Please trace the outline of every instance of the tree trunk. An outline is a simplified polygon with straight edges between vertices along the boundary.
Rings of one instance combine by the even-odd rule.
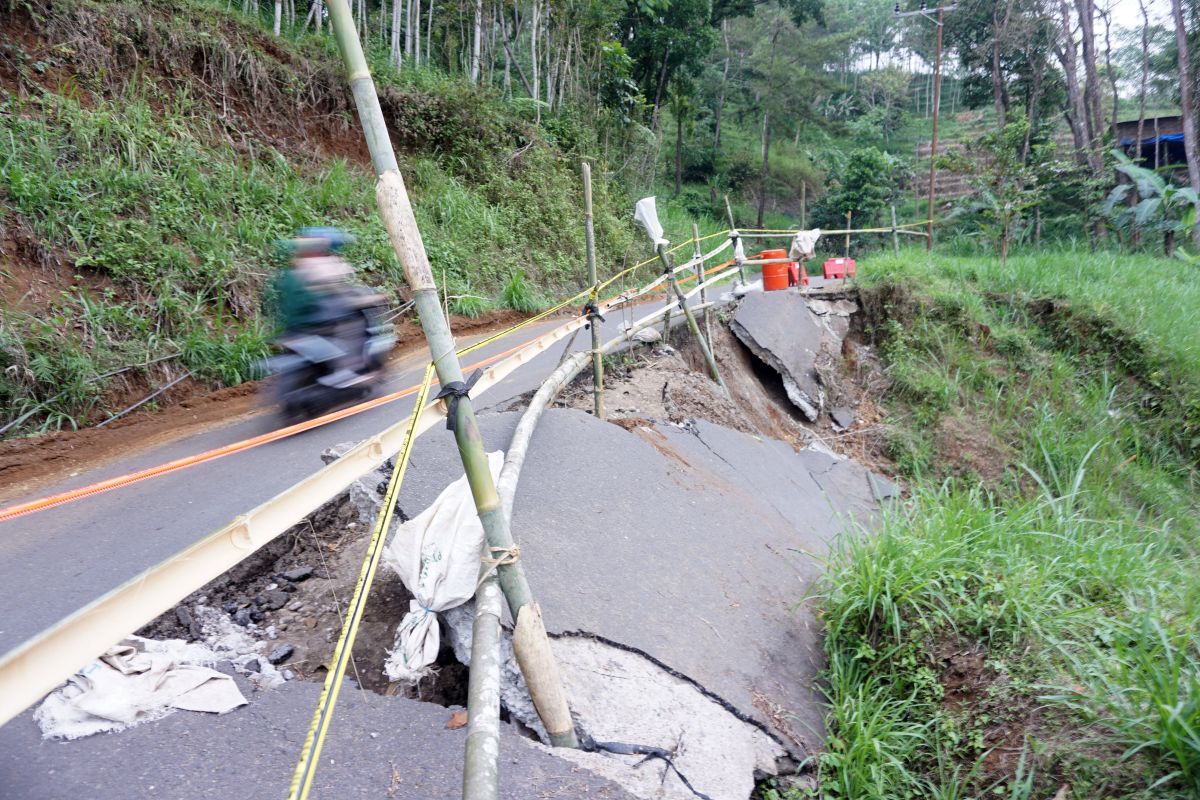
[[[1031,139],[1035,135],[1039,122],[1040,113],[1039,109],[1044,69],[1035,68],[1033,72],[1027,111],[1027,116],[1029,124],[1024,140],[1022,154],[1022,163],[1027,164],[1031,149]],[[1045,66],[1044,62],[1041,66]]]
[[[412,54],[415,65],[421,65],[421,0],[409,0],[410,10],[412,20],[413,38],[412,36],[413,48]],[[432,3],[433,0],[428,1]]]
[[[684,122],[682,113],[677,113],[676,122],[677,133],[675,147],[675,181],[674,192],[676,196],[680,195],[682,188],[682,147]]]
[[[472,83],[478,83],[480,75],[480,60],[482,36],[483,8],[483,0],[474,0],[474,11],[473,40],[470,69],[470,79]]]
[[[1135,160],[1141,164],[1141,143],[1144,137],[1144,132],[1146,112],[1146,101],[1148,74],[1149,19],[1145,0],[1138,0],[1143,19],[1141,42],[1141,76],[1139,92],[1139,119],[1136,138],[1136,146]]]
[[[997,127],[1001,129],[1006,123],[1008,101],[1001,65],[1001,52],[1007,32],[1015,0],[1008,0],[1003,19],[999,16],[1000,8],[998,3],[994,6],[993,13],[992,53],[991,78],[993,93],[993,100],[997,118]]]
[[[1079,164],[1087,163],[1092,169],[1094,174],[1099,172],[1099,166],[1095,164],[1087,133],[1087,113],[1082,92],[1079,85],[1077,51],[1071,24],[1071,12],[1067,0],[1060,0],[1061,22],[1061,31],[1060,46],[1056,48],[1056,53],[1063,67],[1068,99],[1068,111],[1065,115],[1070,126]]]
[[[427,6],[427,21],[425,41],[425,63],[428,65],[432,64],[432,32],[434,12],[434,1],[430,0]]]
[[[281,26],[283,7],[283,0],[275,0],[274,7],[274,14],[273,35],[278,38],[281,34]]]
[[[540,123],[540,106],[537,102],[540,98],[540,79],[537,43],[539,24],[539,0],[533,0],[531,16],[531,50],[532,72],[532,97],[535,102],[536,121]]]
[[[757,212],[757,227],[761,229],[764,223],[766,201],[767,183],[769,176],[769,152],[770,140],[769,111],[764,110],[762,124],[762,165],[760,177],[759,192]]]
[[[1181,0],[1171,0],[1172,14],[1175,27],[1179,71],[1181,110],[1183,121],[1185,156],[1187,161],[1189,184],[1193,191],[1200,195],[1200,157],[1198,153],[1197,132],[1188,38],[1183,16]],[[1193,226],[1192,235],[1193,242],[1200,248],[1200,196],[1196,204],[1197,216],[1197,224]]]
[[[401,68],[403,61],[400,42],[402,23],[401,16],[402,12],[403,0],[393,0],[390,46],[391,58],[397,69]]]
[[[725,56],[720,89],[715,113],[714,130],[714,151],[719,150],[721,137],[721,123],[727,85],[730,62],[730,52],[728,34],[728,20],[722,20],[722,37],[725,48]]]
[[[1100,83],[1096,61],[1094,22],[1094,0],[1075,0],[1079,18],[1084,71],[1085,75],[1084,100],[1087,113],[1086,119],[1090,149],[1093,153],[1093,169],[1098,176],[1102,170],[1102,155],[1101,150],[1104,131],[1103,114],[1100,99]]]
[[[1111,16],[1109,11],[1103,11],[1102,16],[1105,26],[1105,62],[1112,94],[1112,103],[1111,128],[1115,134],[1119,111],[1119,95],[1116,74],[1113,68],[1111,57],[1112,49],[1110,31],[1111,33]],[[1114,143],[1119,146],[1119,142]]]
[[[508,71],[510,62],[516,67],[519,78],[527,94],[531,97],[536,97],[533,87],[527,79],[520,61],[512,52],[507,27],[507,20],[505,15],[501,15],[501,22],[502,39],[506,57],[506,68],[505,76],[506,84],[510,80]]]
[[[671,49],[669,44],[664,50],[662,62],[653,105],[651,130],[656,133],[664,93],[667,82],[669,57]]]

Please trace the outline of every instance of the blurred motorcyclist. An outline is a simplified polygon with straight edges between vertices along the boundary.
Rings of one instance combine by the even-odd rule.
[[[360,395],[381,377],[384,358],[394,342],[383,319],[386,298],[352,282],[354,270],[339,252],[354,239],[336,228],[303,228],[283,245],[291,261],[276,275],[273,284],[275,307],[281,331],[278,341],[285,354],[272,360],[271,371],[280,376],[277,390],[287,418],[309,416],[349,398],[342,395]]]

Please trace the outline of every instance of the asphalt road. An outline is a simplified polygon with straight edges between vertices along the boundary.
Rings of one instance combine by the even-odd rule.
[[[311,431],[159,477],[0,524],[0,653],[5,652],[101,595],[256,506],[320,468],[319,453],[337,443],[362,440],[410,414],[414,398],[410,396]],[[26,496],[6,496],[0,487],[0,506],[25,501],[83,486],[249,438],[269,430],[273,420],[265,412],[195,436],[131,452],[97,469],[81,465],[76,475]],[[557,364],[565,345],[557,343],[477,399],[477,409],[501,405],[538,386]],[[464,365],[503,351],[563,324],[567,318],[559,316],[523,329],[466,357]],[[424,351],[402,359],[378,394],[385,394],[420,383],[426,362]],[[615,311],[603,325],[605,339],[615,336],[625,315]],[[572,349],[590,347],[590,333],[581,330]],[[633,312],[638,318],[656,307],[647,303]],[[479,340],[481,336],[462,340],[463,346]]]
[[[297,482],[320,467],[319,452],[336,443],[363,439],[410,413],[415,399],[411,396],[314,430],[131,486],[0,524],[0,652],[7,650],[95,598]],[[272,426],[273,416],[264,412],[196,436],[141,450],[96,469],[82,468],[68,480],[40,488],[34,497],[57,493],[259,435]],[[560,353],[544,353],[479,401],[520,393],[524,381],[549,368]],[[425,368],[421,352],[401,360],[380,391],[381,395],[419,383]],[[472,355],[481,359],[562,324],[563,319],[554,319],[523,330]],[[33,497],[16,497],[4,500],[18,503]]]

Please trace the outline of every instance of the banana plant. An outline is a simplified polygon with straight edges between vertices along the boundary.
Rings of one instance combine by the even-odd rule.
[[[1168,256],[1175,255],[1175,240],[1178,235],[1186,235],[1196,223],[1197,193],[1189,187],[1178,186],[1163,177],[1158,171],[1139,166],[1123,152],[1114,149],[1112,153],[1117,163],[1115,169],[1130,178],[1133,183],[1121,184],[1112,189],[1103,205],[1103,212],[1118,230],[1146,233],[1159,232],[1163,234],[1165,251]],[[1140,201],[1131,207],[1128,202],[1131,193],[1135,188]]]

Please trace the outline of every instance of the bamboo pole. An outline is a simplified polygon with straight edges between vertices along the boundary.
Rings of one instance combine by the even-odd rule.
[[[736,228],[733,211],[727,194],[724,199],[729,224],[736,260],[736,253],[739,235]],[[746,279],[744,267],[739,260],[737,264],[739,271],[739,279],[742,285],[746,286]]]
[[[582,165],[582,173],[584,192],[585,218],[585,235],[586,257],[589,284],[593,287],[593,294],[591,298],[592,310],[589,315],[591,332],[593,375],[594,413],[597,419],[605,419],[605,412],[603,400],[604,383],[603,376],[603,359],[600,351],[601,337],[599,326],[599,313],[595,309],[596,298],[594,292],[598,282],[596,262],[592,197],[591,170],[590,165],[586,161]]]
[[[845,237],[845,250],[844,257],[849,258],[852,217],[852,210],[846,212],[846,217],[847,221]]]
[[[330,0],[328,6],[337,42],[348,71],[351,88],[377,177],[376,196],[380,214],[409,284],[440,383],[447,395],[449,419],[486,538],[492,552],[512,554],[515,550],[507,518],[502,511],[471,402],[447,321],[440,307],[436,283],[388,133],[373,80],[370,75],[347,0]],[[467,757],[465,765],[484,774],[478,779],[490,787],[485,793],[469,796],[473,799],[497,797],[498,724],[491,721],[499,715],[498,686],[483,685],[471,699],[468,744],[485,752],[483,758]],[[510,558],[496,572],[513,618],[519,625],[521,612],[533,601],[520,559]],[[573,727],[561,731],[554,722],[570,717],[560,683],[557,696],[532,698],[555,746],[578,747]],[[499,619],[488,615],[476,619],[476,626],[499,625]],[[464,775],[464,786],[478,784],[474,775]],[[481,675],[480,682],[491,679]]]
[[[684,296],[676,278],[675,273],[663,245],[659,243],[656,247],[657,254],[664,267],[672,291],[677,299],[686,320],[689,330],[698,343],[712,378],[721,388],[726,397],[729,398],[729,391],[718,370],[718,366],[708,343],[700,330],[693,313]],[[669,320],[670,309],[668,307],[666,315]]]
[[[897,224],[897,218],[895,205],[894,204],[890,206],[891,216],[891,231],[893,242],[894,252],[896,256],[899,256],[899,240]]]
[[[712,340],[710,313],[707,303],[707,290],[704,280],[704,265],[703,254],[700,246],[698,226],[693,221],[692,225],[693,239],[693,259],[695,263],[695,272],[700,292],[699,296],[703,311],[703,319],[705,336],[711,346]]]

